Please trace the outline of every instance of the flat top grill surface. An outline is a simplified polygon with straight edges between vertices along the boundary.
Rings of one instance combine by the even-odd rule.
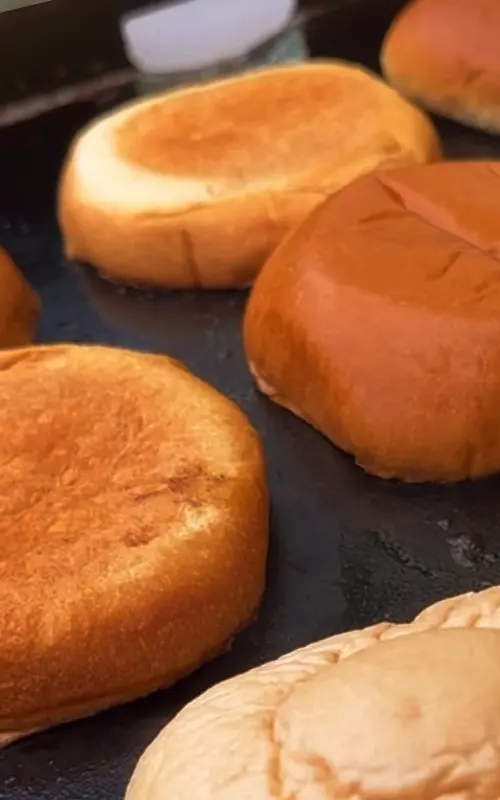
[[[117,800],[122,797],[126,782],[142,749],[181,706],[215,682],[319,638],[384,619],[407,620],[427,604],[445,596],[500,582],[500,478],[452,487],[404,486],[367,476],[316,431],[255,393],[241,348],[240,321],[246,297],[244,292],[176,293],[152,296],[119,290],[100,281],[92,272],[68,266],[62,257],[54,212],[54,192],[59,167],[73,133],[96,112],[96,106],[81,104],[0,133],[0,243],[9,250],[43,298],[43,311],[38,338],[39,342],[93,342],[167,353],[185,362],[193,371],[240,404],[264,438],[272,500],[272,521],[268,589],[259,619],[236,640],[232,651],[169,690],[133,704],[30,738],[0,753],[0,800]],[[442,121],[439,125],[450,157],[493,158],[500,155],[500,140]]]

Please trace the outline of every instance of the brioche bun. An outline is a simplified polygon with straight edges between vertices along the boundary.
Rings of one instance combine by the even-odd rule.
[[[75,140],[63,171],[59,194],[59,217],[67,258],[90,263],[110,280],[139,285],[176,288],[223,288],[247,286],[285,233],[331,192],[371,169],[427,161],[440,156],[437,135],[427,118],[376,77],[358,67],[342,63],[319,62],[273,68],[173,92],[131,104],[91,125]]]
[[[0,353],[0,426],[9,433],[0,442],[0,738],[2,742],[136,698],[172,683],[224,649],[235,634],[256,612],[264,587],[267,544],[268,508],[261,448],[256,435],[236,406],[167,357],[97,347],[53,346]]]
[[[33,339],[39,307],[38,297],[26,281],[8,254],[0,247],[0,347],[19,347],[27,344]]]
[[[132,777],[125,800],[239,800],[356,798],[360,800],[447,800],[451,798],[495,800],[500,796],[500,644],[499,617],[500,589],[496,588],[477,595],[458,597],[432,607],[408,626],[385,623],[318,642],[215,687],[182,710],[145,752]]]
[[[498,221],[500,210],[500,163],[445,163],[365,175],[330,198],[274,253],[258,277],[247,306],[244,325],[244,340],[248,363],[260,389],[273,400],[307,420],[368,471],[382,477],[416,481],[454,482],[500,471],[500,435],[498,429],[498,409],[500,401],[500,239]]]
[[[500,20],[500,3],[496,0],[413,0],[401,11],[386,34],[381,53],[381,65],[386,78],[402,93],[426,108],[461,122],[495,133],[500,133],[500,53],[499,42]]]

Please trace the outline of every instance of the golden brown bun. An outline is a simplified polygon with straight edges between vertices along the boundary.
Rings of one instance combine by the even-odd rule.
[[[224,649],[236,632],[254,616],[264,587],[268,520],[268,506],[262,455],[259,440],[240,410],[170,358],[97,347],[59,346],[12,351],[0,355],[0,428],[10,433],[0,441],[0,732],[4,741],[138,697],[170,684]]]
[[[69,154],[60,184],[59,217],[67,258],[88,262],[110,279],[133,284],[176,288],[193,287],[218,288],[249,286],[267,256],[295,224],[332,191],[371,169],[427,161],[439,157],[439,144],[432,125],[422,113],[402,100],[391,88],[359,67],[340,63],[319,62],[270,69],[166,94],[133,104],[97,122],[80,135]]]
[[[381,54],[381,65],[386,78],[402,93],[429,109],[459,121],[496,133],[500,132],[500,51],[499,42],[500,20],[500,3],[496,0],[415,0],[408,4],[396,18],[386,35]]]
[[[243,328],[247,360],[262,392],[308,421],[371,473],[411,481],[455,481],[483,476],[500,470],[500,436],[498,430],[498,410],[500,402],[500,239],[498,221],[500,214],[500,163],[450,162],[364,176],[329,199],[275,252],[259,275],[249,301]]]
[[[131,781],[125,800],[282,800],[335,800],[343,798],[362,800],[497,800],[500,795],[500,589],[496,587],[481,593],[456,597],[430,607],[410,625],[381,624],[321,641],[217,686],[190,704],[170,723],[142,756]]]
[[[39,307],[39,301],[37,296],[6,252],[0,247],[0,347],[18,347],[28,344],[33,338]]]

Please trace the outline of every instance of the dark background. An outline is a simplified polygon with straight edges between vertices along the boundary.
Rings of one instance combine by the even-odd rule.
[[[182,293],[152,296],[121,292],[99,281],[91,272],[66,265],[62,257],[54,213],[54,193],[61,162],[74,132],[100,109],[89,101],[0,132],[0,243],[7,247],[42,296],[44,309],[39,328],[38,341],[97,342],[170,353],[243,406],[263,437],[273,504],[268,592],[258,621],[236,640],[232,653],[217,660],[172,689],[136,703],[26,740],[0,753],[0,800],[119,800],[140,751],[182,705],[212,683],[313,640],[382,619],[407,620],[432,600],[473,588],[486,587],[500,581],[500,483],[498,479],[446,488],[402,486],[367,476],[312,429],[255,393],[241,350],[240,325],[245,293]],[[374,65],[381,36],[397,3],[359,2],[308,27],[308,40],[314,54],[341,56]],[[449,156],[494,156],[500,152],[498,139],[443,122],[439,123]],[[112,35],[109,42],[110,61],[117,43]],[[6,57],[0,41],[0,59]]]
[[[0,14],[0,105],[81,81],[93,79],[107,70],[121,70],[129,66],[123,47],[118,26],[118,19],[123,12],[153,5],[149,0],[52,0],[50,2]],[[403,6],[403,0],[306,0],[300,0],[301,11],[312,16],[317,8],[335,9],[335,28],[318,18],[309,22],[306,29],[311,51],[318,55],[331,55],[333,51],[337,56],[363,61],[375,67],[377,61],[377,44],[394,13]]]

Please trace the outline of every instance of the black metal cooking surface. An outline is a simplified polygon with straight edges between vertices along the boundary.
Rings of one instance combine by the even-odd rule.
[[[241,349],[240,323],[245,293],[181,293],[154,297],[122,292],[98,280],[92,273],[69,267],[63,260],[53,211],[56,176],[73,131],[97,111],[92,105],[80,105],[0,134],[0,243],[10,251],[43,298],[44,308],[38,335],[39,342],[95,342],[167,353],[181,359],[197,374],[239,403],[259,430],[265,446],[273,508],[268,590],[258,621],[237,639],[233,651],[169,690],[139,702],[26,740],[0,753],[0,800],[119,800],[140,751],[181,706],[212,683],[316,639],[382,619],[406,620],[432,601],[451,594],[500,582],[500,478],[451,488],[403,486],[368,477],[310,427],[256,394],[248,374]],[[448,123],[440,124],[449,156],[500,157],[500,140]]]

